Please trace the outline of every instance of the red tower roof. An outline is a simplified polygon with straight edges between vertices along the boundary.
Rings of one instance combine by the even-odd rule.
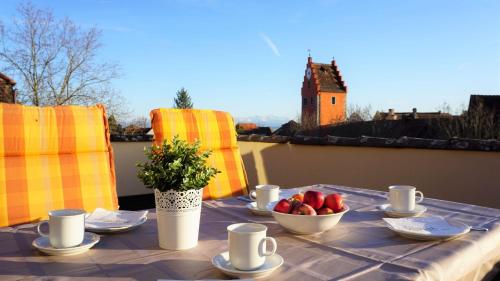
[[[313,63],[311,59],[311,67],[314,73],[319,84],[319,91],[331,92],[346,93],[347,91],[347,87],[344,82],[341,74],[334,59],[331,64]]]

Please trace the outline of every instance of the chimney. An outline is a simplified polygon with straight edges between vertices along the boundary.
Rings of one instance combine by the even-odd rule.
[[[415,113],[417,113],[417,108],[413,108],[412,112]]]
[[[389,111],[389,115],[394,115],[394,109],[391,109],[390,107]]]

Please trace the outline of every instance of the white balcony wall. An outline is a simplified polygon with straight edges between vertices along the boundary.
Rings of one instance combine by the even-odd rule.
[[[486,206],[500,208],[500,199],[497,195],[500,188],[500,153],[494,152],[400,148],[384,148],[279,144],[255,142],[238,142],[248,176],[250,186],[265,183],[277,184],[283,187],[297,187],[311,184],[324,183],[382,190],[386,190],[388,185],[397,184],[414,185],[428,197]],[[137,180],[135,163],[146,160],[143,154],[143,147],[151,144],[147,142],[114,142],[118,194],[121,196],[143,194],[151,192]]]

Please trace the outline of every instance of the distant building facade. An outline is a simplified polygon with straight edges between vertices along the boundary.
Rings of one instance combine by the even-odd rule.
[[[439,111],[435,112],[418,112],[416,108],[413,108],[412,112],[397,112],[393,109],[389,109],[388,112],[381,112],[377,111],[374,116],[372,120],[392,120],[413,119],[428,119],[447,118],[451,118],[453,115]]]
[[[471,95],[469,102],[468,112],[471,112],[479,110],[490,114],[494,114],[496,122],[500,122],[500,95]]]
[[[346,121],[346,109],[347,87],[334,59],[330,64],[314,63],[309,55],[301,91],[302,104],[301,119],[303,125],[319,126],[333,124]]]
[[[14,80],[7,76],[2,73],[0,73],[0,102],[7,103],[15,103],[15,99],[16,99],[15,95],[15,91],[14,87],[16,83]]]
[[[239,123],[237,124],[236,125],[236,130],[240,130],[245,131],[257,129],[257,127],[258,127],[256,123]]]
[[[252,123],[239,123],[235,126],[238,134],[246,135],[250,135],[254,134],[259,135],[269,136],[273,133],[270,127],[260,127],[256,125],[258,124]]]

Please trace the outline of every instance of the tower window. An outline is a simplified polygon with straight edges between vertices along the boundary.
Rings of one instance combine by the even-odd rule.
[[[334,97],[332,97],[332,102],[331,100],[332,104],[334,104],[336,103],[336,98]]]
[[[310,98],[310,103],[313,104],[313,97]]]
[[[304,106],[307,105],[307,98],[303,98],[303,104]]]

